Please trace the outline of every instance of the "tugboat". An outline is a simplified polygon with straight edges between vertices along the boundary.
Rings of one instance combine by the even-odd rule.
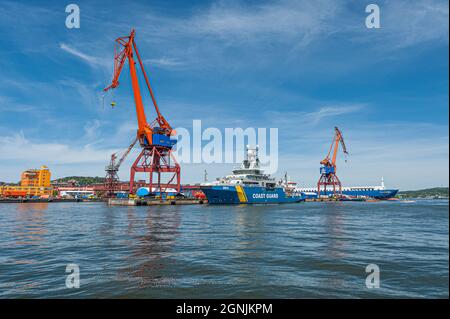
[[[209,204],[238,204],[283,203],[293,203],[305,200],[302,196],[287,180],[278,182],[268,174],[264,174],[263,170],[260,167],[260,162],[258,156],[258,146],[254,148],[247,147],[246,157],[239,168],[233,170],[232,174],[219,179],[215,182],[202,184],[201,189],[207,197]]]

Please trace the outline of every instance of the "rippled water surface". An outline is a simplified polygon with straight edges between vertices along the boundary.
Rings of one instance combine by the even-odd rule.
[[[449,227],[449,201],[429,201],[419,200],[412,202],[375,202],[307,203],[260,206],[206,206],[109,207],[103,203],[42,203],[0,204],[0,298],[32,297],[39,298],[69,297],[74,298],[185,298],[245,297],[304,298],[316,297],[331,298],[349,298],[448,297]],[[368,289],[365,285],[366,275],[365,269],[368,264],[377,264],[380,269],[381,288]],[[66,266],[72,262],[80,266],[80,288],[66,289]]]

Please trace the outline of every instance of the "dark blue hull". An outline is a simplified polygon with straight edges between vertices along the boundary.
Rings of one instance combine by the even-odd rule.
[[[383,190],[346,190],[342,192],[344,195],[357,197],[360,196],[364,196],[379,199],[386,199],[395,197],[399,190],[397,189],[394,190],[390,189],[391,190],[387,189]]]
[[[282,187],[268,188],[257,186],[203,186],[201,188],[208,200],[208,204],[256,204],[279,203],[291,203],[303,201],[303,197],[299,195],[293,196],[287,195]]]
[[[399,190],[397,189],[372,189],[368,188],[370,189],[351,189],[343,190],[342,193],[344,195],[354,197],[368,197],[378,199],[387,199],[395,197]],[[321,195],[332,195],[333,193],[334,192],[328,190],[325,192],[321,191]],[[317,198],[317,194],[313,195],[308,193],[307,197],[310,198]]]

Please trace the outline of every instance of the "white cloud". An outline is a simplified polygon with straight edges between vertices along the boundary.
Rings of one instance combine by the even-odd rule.
[[[342,104],[340,105],[333,105],[318,107],[317,111],[308,112],[300,111],[269,111],[265,113],[267,118],[275,123],[280,127],[285,128],[294,128],[301,129],[307,127],[309,128],[318,125],[323,119],[332,118],[336,119],[338,116],[351,114],[354,113],[358,113],[367,106],[364,104]]]
[[[222,60],[229,54],[237,54],[239,59],[256,63],[268,56],[282,52],[285,59],[291,55],[295,57],[308,55],[305,51],[305,46],[320,45],[322,51],[331,48],[335,49],[336,41],[340,41],[338,47],[345,47],[352,51],[355,42],[363,42],[364,46],[357,45],[356,49],[390,51],[396,51],[426,42],[440,43],[448,41],[448,2],[439,0],[399,1],[380,1],[382,27],[378,30],[370,30],[365,27],[364,20],[367,15],[364,4],[358,5],[349,1],[299,1],[283,0],[279,1],[248,3],[241,1],[217,1],[208,7],[195,10],[190,16],[178,18],[169,17],[157,12],[147,11],[142,18],[142,25],[138,30],[138,36],[162,52],[169,50],[174,59],[197,65],[218,65],[213,61]],[[378,52],[372,59],[376,62],[381,58],[388,59],[393,57]],[[158,25],[149,29],[145,25]],[[232,47],[234,52],[228,51]]]
[[[162,58],[152,59],[146,59],[144,62],[144,63],[148,63],[152,66],[163,67],[171,67],[180,66],[184,64],[184,62],[178,59],[173,58],[161,57]]]
[[[341,31],[347,32],[348,37],[351,41],[363,43],[368,47],[372,48],[372,55],[374,59],[378,60],[383,56],[386,60],[392,57],[388,54],[415,46],[427,44],[425,48],[435,44],[448,44],[449,32],[449,3],[445,0],[419,0],[415,1],[383,1],[379,3],[380,7],[381,29],[370,29],[352,26]]]
[[[314,125],[319,123],[324,118],[334,117],[346,114],[358,112],[364,108],[364,105],[360,104],[356,104],[354,105],[330,106],[326,106],[322,107],[317,111],[312,112],[304,114],[303,117],[304,122],[309,123]]]
[[[31,105],[22,103],[19,103],[13,99],[8,97],[2,96],[0,96],[0,112],[3,113],[29,113],[37,111],[38,109],[35,105]]]
[[[92,56],[84,53],[64,43],[60,43],[60,49],[78,58],[92,66],[96,66],[109,67],[110,64],[106,61],[97,57]]]
[[[449,5],[448,1],[418,0],[420,1],[388,1],[382,10],[384,23],[382,28],[385,29],[385,34],[386,40],[391,40],[387,43],[397,49],[432,41],[448,42],[449,30]]]
[[[101,134],[100,129],[102,125],[102,124],[98,119],[94,119],[87,122],[84,127],[85,134],[84,139],[87,141],[91,141],[98,140]]]
[[[97,110],[104,107],[102,97],[103,92],[99,88],[92,84],[87,84],[83,82],[77,81],[73,79],[63,79],[65,80],[60,80],[56,83],[63,86],[68,87],[72,94],[75,93],[81,101],[81,106],[91,109],[97,109]]]
[[[8,136],[0,136],[0,146],[1,160],[8,162],[29,162],[55,164],[74,164],[100,162],[105,162],[109,154],[113,153],[114,149],[97,149],[87,146],[73,146],[69,144],[65,144],[50,142],[43,143],[41,142],[33,142],[29,140],[24,136],[23,131],[16,134]]]
[[[252,6],[248,6],[235,2],[220,2],[212,5],[210,9],[205,12],[193,17],[191,21],[192,26],[191,30],[200,34],[212,34],[221,37],[228,37],[236,39],[244,39],[247,41],[256,41],[264,39],[268,37],[274,37],[273,40],[284,38],[302,38],[308,41],[312,38],[324,32],[328,32],[329,25],[328,21],[333,19],[338,11],[340,5],[334,1],[278,1],[269,3],[262,3]]]
[[[133,136],[136,134],[137,126],[137,121],[135,120],[131,121],[126,121],[119,124],[117,130],[116,129],[115,139],[123,138],[125,136]]]

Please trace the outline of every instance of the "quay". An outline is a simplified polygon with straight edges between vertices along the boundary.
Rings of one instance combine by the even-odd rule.
[[[94,200],[86,199],[66,198],[57,199],[43,198],[1,198],[0,200],[0,204],[3,203],[40,203],[61,202],[79,202],[94,201]]]
[[[113,206],[140,206],[163,205],[197,205],[206,204],[208,200],[200,199],[185,199],[187,198],[179,199],[125,199],[109,198],[108,201],[108,205]]]

